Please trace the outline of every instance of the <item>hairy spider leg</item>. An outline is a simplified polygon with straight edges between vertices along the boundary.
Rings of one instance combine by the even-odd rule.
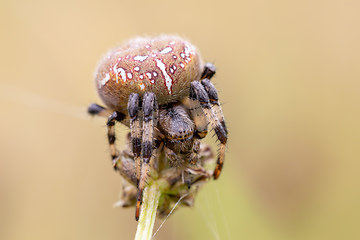
[[[210,63],[206,63],[201,77],[202,81],[201,82],[205,89],[208,94],[211,106],[213,109],[216,115],[220,121],[226,133],[228,133],[221,107],[218,100],[218,96],[216,88],[210,80],[216,72],[214,65]]]
[[[111,114],[111,111],[97,104],[93,103],[88,107],[88,110],[87,110],[89,114],[93,116],[95,115],[108,118]]]
[[[226,134],[228,134],[227,126],[226,125],[224,115],[223,115],[221,107],[218,100],[218,95],[215,87],[212,82],[208,79],[205,79],[201,81],[201,83],[204,87],[209,97],[211,107],[215,113],[215,114],[219,120]],[[218,158],[217,164],[216,168],[214,172],[214,176],[215,180],[219,176],[223,166],[224,158]],[[221,143],[220,148],[220,156],[224,156],[225,154],[225,144]]]
[[[209,97],[210,103],[211,106],[217,117],[220,121],[225,132],[228,133],[227,128],[222,110],[218,100],[218,95],[215,87],[212,82],[208,79],[205,79],[201,81],[201,83],[204,87]]]
[[[136,177],[135,168],[135,163],[133,159],[125,155],[124,152],[121,152],[119,161],[116,162],[116,168],[117,170],[123,178],[128,180],[128,182],[130,182],[134,184],[135,187],[137,183],[138,182]]]
[[[115,111],[109,117],[107,122],[108,132],[108,139],[112,161],[113,166],[116,171],[116,164],[118,160],[119,154],[118,150],[116,148],[115,143],[116,139],[115,132],[115,125],[116,121],[121,122],[123,119],[124,121],[125,116],[123,113]]]
[[[201,76],[201,79],[206,79],[204,78],[211,79],[216,72],[215,66],[214,65],[210,63],[206,63],[204,67],[204,70]]]
[[[153,147],[154,143],[154,114],[157,118],[158,111],[158,107],[156,97],[154,93],[150,92],[146,92],[143,97],[142,105],[143,115],[143,121],[142,142],[141,146],[142,150],[142,161],[140,178],[138,184],[138,190],[136,206],[135,219],[138,221],[140,213],[140,208],[142,201],[142,197],[146,182],[149,173],[150,163],[150,159],[152,158],[154,151]]]
[[[195,127],[194,138],[195,138],[193,146],[192,151],[189,157],[189,162],[190,168],[194,171],[207,172],[201,167],[200,169],[198,165],[197,165],[199,157],[200,141],[200,139],[204,138],[207,134],[208,132],[207,128],[208,122],[203,110],[198,100],[194,98],[189,98],[189,109],[190,115],[193,121],[194,121]]]
[[[103,117],[107,117],[108,119],[107,123],[108,131],[108,139],[112,160],[112,164],[115,170],[116,170],[116,163],[118,159],[119,153],[116,148],[115,145],[115,139],[116,141],[115,132],[115,122],[118,121],[120,122],[125,119],[125,115],[121,113],[116,111],[111,114],[111,111],[97,104],[93,103],[88,107],[88,113],[93,116],[96,115]]]
[[[190,88],[190,94],[189,98],[193,100],[198,100],[203,110],[208,121],[214,130],[220,142],[220,149],[217,161],[217,164],[213,174],[214,179],[218,178],[221,172],[224,160],[226,145],[227,139],[227,135],[226,131],[218,118],[215,113],[210,104],[209,96],[204,87],[201,83],[197,81],[192,81]]]
[[[201,77],[202,81],[201,82],[205,89],[208,94],[211,106],[213,109],[216,115],[220,121],[226,133],[228,133],[221,107],[218,100],[218,96],[216,88],[210,80],[216,72],[214,65],[210,63],[206,63]]]
[[[199,102],[195,97],[193,98],[189,97],[189,105],[190,115],[195,125],[195,137],[199,138],[200,139],[204,138],[207,134],[207,128],[208,122],[205,116],[201,106]]]
[[[195,98],[189,98],[189,106],[191,118],[192,118],[195,124],[195,139],[193,148],[193,152],[191,154],[189,158],[189,162],[191,166],[195,166],[197,163],[199,158],[200,140],[200,139],[204,138],[207,134],[207,129],[208,121],[206,117],[204,115],[204,111],[203,111],[199,101]],[[207,78],[208,79],[212,78],[216,72],[215,66],[214,65],[210,63],[206,63],[204,67],[204,70],[201,76],[201,79]],[[193,168],[192,171],[202,172],[206,171],[202,168]]]
[[[110,149],[111,152],[114,150],[115,149],[115,154],[111,153],[112,156],[113,162],[113,166],[115,170],[119,171],[120,175],[127,179],[135,185],[138,183],[138,179],[136,177],[135,167],[135,163],[133,160],[129,160],[129,156],[119,156],[115,147],[115,140],[114,127],[112,127],[111,130],[112,135],[108,133],[109,144],[111,144]],[[88,113],[93,116],[95,115],[109,118],[111,115],[111,111],[97,104],[93,103],[88,107]],[[115,124],[114,120],[118,121],[122,123],[125,118],[124,114],[117,112],[116,116],[113,114],[110,121],[110,125]],[[131,141],[131,133],[128,139]],[[121,154],[124,155],[124,153]],[[111,138],[111,143],[110,141]]]
[[[204,118],[204,112],[200,103],[196,97],[195,96],[193,97],[189,97],[189,104],[190,114],[195,124],[196,129],[195,136],[200,139],[204,138],[207,134],[207,128],[208,122],[206,118],[205,116]],[[207,78],[208,79],[212,78],[213,76],[216,72],[214,65],[210,63],[206,63],[204,67],[204,70],[201,76],[201,79]]]
[[[132,149],[134,156],[135,165],[136,171],[137,185],[140,179],[141,163],[141,123],[139,117],[139,111],[141,111],[141,100],[139,94],[135,93],[131,93],[133,94],[130,94],[128,102],[128,106],[127,106],[130,119],[130,129],[131,135]]]
[[[197,164],[198,158],[198,150],[200,146],[200,139],[204,138],[207,134],[208,130],[207,129],[208,122],[205,116],[201,106],[198,100],[190,97],[189,100],[189,107],[190,115],[195,125],[195,131],[194,135],[195,139],[193,149],[193,151],[190,156],[189,161],[190,165],[194,166]]]

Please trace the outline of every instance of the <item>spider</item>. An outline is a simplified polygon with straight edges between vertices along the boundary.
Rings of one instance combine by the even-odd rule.
[[[139,219],[142,197],[153,159],[160,149],[164,152],[170,166],[174,168],[180,168],[184,166],[195,171],[203,171],[199,163],[200,140],[207,135],[208,124],[214,129],[220,145],[216,166],[212,178],[217,179],[221,172],[223,166],[228,132],[218,98],[217,92],[210,80],[216,72],[214,66],[209,63],[204,64],[197,49],[189,42],[177,36],[166,35],[155,37],[136,38],[110,51],[99,64],[95,76],[95,85],[100,97],[107,107],[103,107],[94,103],[89,106],[87,113],[107,117],[108,139],[113,167],[137,185],[137,190],[135,219]],[[131,170],[117,162],[121,160],[119,151],[115,147],[115,122],[119,122],[130,128],[130,137],[135,168]]]

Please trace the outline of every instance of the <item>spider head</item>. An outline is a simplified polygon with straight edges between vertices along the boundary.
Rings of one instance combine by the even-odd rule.
[[[165,142],[166,146],[172,149],[175,153],[179,153],[187,151],[190,149],[193,144],[194,140],[194,123],[191,119],[187,111],[184,106],[179,103],[175,103],[173,104],[168,104],[164,106],[160,109],[159,116],[159,127],[165,135]]]

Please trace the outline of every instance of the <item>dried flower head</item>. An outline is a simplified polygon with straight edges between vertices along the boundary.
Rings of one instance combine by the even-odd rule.
[[[193,206],[198,189],[206,183],[208,179],[212,178],[213,172],[213,168],[215,160],[211,147],[207,144],[201,142],[198,154],[199,159],[197,167],[184,165],[182,166],[173,167],[166,158],[166,155],[163,147],[165,143],[159,143],[159,148],[157,148],[157,153],[151,158],[149,176],[147,179],[148,184],[155,181],[159,184],[160,192],[161,193],[157,210],[157,216],[164,217],[168,215],[173,209],[175,205],[188,207]],[[132,207],[136,205],[137,187],[134,155],[132,151],[131,136],[129,133],[126,138],[127,144],[125,148],[120,154],[119,159],[116,164],[116,168],[123,178],[123,186],[121,200],[116,203],[116,206],[128,207]]]

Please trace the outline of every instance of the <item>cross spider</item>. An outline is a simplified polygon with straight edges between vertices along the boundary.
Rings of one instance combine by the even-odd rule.
[[[220,148],[216,165],[213,175],[214,179],[218,178],[221,172],[223,164],[227,139],[227,130],[215,87],[210,81],[215,73],[215,68],[211,63],[204,64],[196,48],[186,40],[176,36],[161,36],[154,38],[136,38],[109,52],[99,64],[95,77],[95,83],[99,94],[108,109],[93,103],[89,106],[88,111],[91,115],[97,115],[107,117],[108,139],[114,168],[122,168],[119,163],[119,153],[115,146],[115,123],[119,122],[130,128],[133,158],[135,163],[135,169],[131,171],[127,169],[116,169],[137,185],[136,212],[135,217],[138,221],[143,192],[151,165],[151,160],[161,147],[172,167],[177,168],[184,166],[195,171],[201,169],[198,164],[199,158],[200,140],[206,136],[208,123],[214,129],[220,144]]]

